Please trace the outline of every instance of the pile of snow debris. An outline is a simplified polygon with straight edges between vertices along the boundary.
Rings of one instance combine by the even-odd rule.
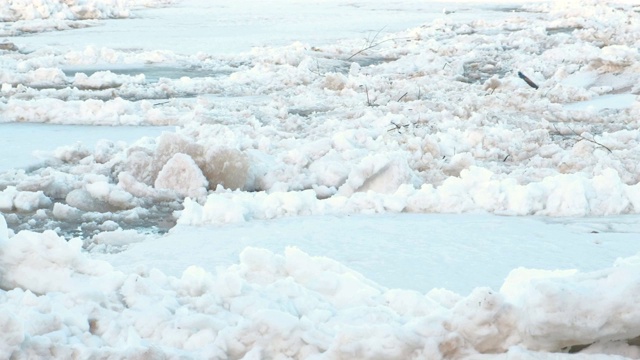
[[[154,139],[145,138],[130,146],[103,141],[95,150],[73,146],[57,149],[48,166],[28,172],[17,170],[0,175],[3,211],[23,210],[44,212],[42,218],[88,216],[75,210],[109,212],[109,216],[91,215],[98,221],[145,218],[154,203],[172,212],[182,207],[181,197],[191,198],[181,220],[185,224],[219,223],[293,215],[362,212],[453,212],[486,211],[499,214],[565,216],[640,213],[640,143],[638,94],[638,14],[630,5],[615,6],[596,2],[588,4],[533,5],[503,21],[453,22],[446,18],[388,37],[379,46],[360,52],[362,41],[350,40],[318,48],[298,43],[282,48],[261,48],[245,54],[218,56],[177,54],[165,51],[124,51],[91,47],[69,52],[49,47],[27,54],[5,51],[0,59],[2,121],[111,125],[181,124],[182,128]],[[143,73],[161,67],[195,75],[149,79]],[[534,90],[518,77],[521,71],[540,87]],[[19,216],[11,213],[7,219],[14,229]],[[140,74],[117,71],[128,67],[140,68]],[[219,211],[221,202],[232,207],[233,211]]]
[[[442,359],[573,359],[574,355],[565,353],[580,351],[581,358],[616,359],[615,354],[638,358],[640,350],[635,344],[640,333],[640,310],[635,301],[639,288],[640,257],[619,261],[614,268],[583,274],[564,271],[548,272],[516,269],[507,279],[499,292],[486,288],[477,288],[466,297],[441,289],[435,289],[425,294],[414,291],[381,287],[339,263],[326,258],[310,256],[295,248],[288,248],[282,256],[255,248],[244,249],[238,264],[212,272],[198,267],[189,267],[180,278],[168,276],[156,269],[127,274],[114,270],[108,263],[90,258],[78,238],[68,241],[49,231],[38,233],[23,231],[9,238],[4,220],[0,215],[0,308],[0,323],[4,325],[0,341],[0,356],[23,358],[151,358],[336,359],[400,359],[417,358]]]
[[[13,36],[28,33],[56,30],[65,30],[96,25],[90,20],[116,18],[128,18],[131,14],[131,10],[140,7],[162,6],[174,2],[174,0],[4,0],[0,5],[0,36]]]

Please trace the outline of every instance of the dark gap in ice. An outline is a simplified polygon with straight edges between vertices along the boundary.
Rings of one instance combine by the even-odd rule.
[[[356,58],[351,62],[355,62],[358,63],[361,67],[374,66],[379,65],[385,63],[389,63],[398,60],[397,58],[392,58],[377,56],[364,56],[366,57]]]
[[[130,101],[151,100],[186,99],[194,99],[204,94],[200,92],[182,92],[177,95],[161,92],[157,92],[150,94],[143,91],[120,92],[116,91],[124,84],[112,84],[96,87],[74,85],[70,83],[62,85],[39,84],[33,85],[22,85],[27,89],[32,89],[42,91],[51,91],[62,90],[72,88],[79,90],[81,92],[76,92],[71,96],[64,92],[57,94],[47,94],[47,97],[65,101],[72,100],[100,100],[105,101],[113,99],[117,97]],[[32,100],[38,98],[30,92],[15,94],[12,98],[23,100]],[[165,103],[159,103],[158,105],[162,105]]]
[[[571,227],[572,230],[577,232],[586,234],[605,233],[628,234],[634,234],[640,232],[640,225],[637,220],[637,217],[632,215],[623,215],[613,218],[606,217],[604,218],[593,217],[579,218],[546,218],[542,219],[547,223],[552,224],[563,224]],[[640,345],[640,336],[631,340],[636,342],[639,347]]]
[[[496,7],[494,8],[490,8],[487,10],[492,11],[498,12],[515,13],[532,13],[533,11],[525,9],[526,8],[520,7]]]
[[[169,203],[165,204],[157,204],[146,209],[145,217],[130,216],[135,209],[131,210],[108,212],[102,213],[77,210],[81,213],[72,219],[57,219],[53,214],[52,209],[40,209],[36,211],[25,212],[11,211],[2,213],[6,219],[8,228],[16,232],[27,230],[37,232],[42,232],[48,230],[53,230],[60,236],[69,239],[76,237],[87,239],[105,230],[100,228],[105,221],[113,221],[123,230],[135,230],[139,233],[150,234],[164,234],[176,225],[176,220],[172,213],[183,209],[176,203]]]
[[[494,76],[504,77],[508,71],[500,66],[499,62],[493,62],[471,61],[463,64],[463,74],[455,79],[461,82],[472,84],[475,83],[482,83]]]
[[[13,43],[6,40],[1,43],[0,44],[0,50],[9,51],[17,51],[19,50],[17,46]]]
[[[100,24],[94,19],[87,20],[83,19],[78,20],[58,20],[57,25],[53,27],[35,28],[26,28],[12,29],[10,28],[0,29],[0,36],[5,37],[25,37],[47,32],[55,32],[68,31],[76,29],[81,29],[98,26]],[[0,24],[15,24],[17,21],[4,21],[0,20]],[[22,52],[25,53],[30,53],[33,51]],[[18,21],[24,21],[23,19]]]
[[[595,343],[599,341],[595,341],[594,343],[586,344],[573,345],[562,349],[562,352],[565,352],[570,354],[574,354],[579,353],[588,348]],[[622,340],[622,342],[626,342],[629,346],[640,346],[640,336],[638,337],[632,338],[624,340]]]
[[[398,60],[397,58],[391,58],[379,56],[358,56],[348,61],[344,60],[339,60],[339,63],[330,65],[321,66],[320,71],[333,72],[345,74],[349,73],[352,63],[356,63],[362,67],[375,66],[386,63],[389,63]]]
[[[579,26],[568,26],[570,27],[565,27],[547,28],[545,29],[548,35],[561,34],[569,34],[573,32],[575,30],[579,30],[583,28]]]
[[[630,85],[628,86],[626,86],[618,88],[614,88],[609,94],[615,94],[613,95],[620,94],[625,94],[632,93],[634,86]]]
[[[313,107],[311,108],[290,108],[287,112],[291,115],[295,115],[303,117],[308,117],[314,114],[320,113],[324,113],[331,110],[330,108]]]
[[[581,344],[579,345],[574,345],[567,348],[566,347],[566,352],[571,354],[578,353],[592,345],[593,344]]]
[[[177,79],[184,77],[194,78],[217,77],[228,75],[234,72],[232,70],[224,69],[215,69],[215,70],[199,68],[191,68],[164,66],[144,66],[122,67],[110,67],[106,66],[101,68],[66,68],[62,70],[67,77],[74,77],[76,73],[83,73],[89,76],[101,71],[109,71],[115,74],[133,76],[144,74],[147,83],[153,83],[158,82],[160,78]]]
[[[59,90],[71,87],[73,84],[64,84],[60,85],[54,84],[31,84],[29,85],[25,85],[25,88],[31,88],[37,90]],[[90,86],[73,86],[80,90],[92,90],[97,91],[101,90],[114,89],[118,88],[122,86],[122,84],[102,84],[104,85],[94,87]]]

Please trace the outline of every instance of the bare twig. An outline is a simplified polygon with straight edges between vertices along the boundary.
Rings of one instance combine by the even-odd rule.
[[[409,127],[409,124],[403,124],[405,125],[399,124],[397,124],[392,122],[391,125],[393,125],[393,127],[389,129],[388,128],[388,132],[395,130],[396,130],[400,131],[402,128],[406,128]]]
[[[369,96],[368,88],[367,85],[361,85],[361,87],[364,87],[366,96],[367,98],[367,105],[369,106],[373,106],[375,105],[371,100]]]
[[[309,68],[309,70],[310,72],[320,76],[322,76],[322,74],[319,63],[318,58],[315,58],[316,67],[315,69]]]
[[[605,149],[610,153],[613,154],[612,150],[610,148],[594,139],[590,139],[576,132],[573,128],[568,125],[566,125],[569,130],[575,135],[580,138],[584,140],[592,143]],[[554,123],[552,123],[552,125],[557,132],[562,136],[562,132],[558,129]]]
[[[580,134],[579,134],[569,126],[567,124],[567,126],[571,131],[571,132],[582,139],[595,144],[602,147],[608,151],[609,153],[613,153],[611,149],[599,142],[594,139],[596,138],[592,139],[587,138]]]
[[[599,142],[595,140],[595,136],[592,140],[582,135],[577,133],[574,129],[567,125],[571,132],[575,135],[582,139],[597,145],[605,149],[615,158],[619,161],[623,169],[633,176],[637,176],[638,170],[637,172],[638,165],[637,167],[637,162],[633,161],[634,160],[626,159],[627,161],[617,156],[610,148]],[[554,123],[551,123],[553,127],[559,135],[565,135],[557,127]],[[630,161],[634,165],[628,166]]]
[[[349,61],[356,56],[368,50],[378,46],[386,42],[393,40],[394,39],[388,39],[377,42],[376,41],[379,35],[386,26],[377,31],[379,32],[377,32],[373,37],[374,38],[368,38],[365,47],[364,47],[347,58],[346,61]]]
[[[372,104],[370,100],[368,90],[368,88],[365,84],[365,88],[367,100],[367,105],[369,106],[373,105]]]
[[[400,102],[408,93],[409,92],[405,92],[397,101],[398,102]]]

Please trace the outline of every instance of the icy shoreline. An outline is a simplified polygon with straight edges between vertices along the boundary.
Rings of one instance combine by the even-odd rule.
[[[1,287],[12,290],[2,292],[4,334],[0,339],[5,356],[18,353],[28,357],[52,354],[59,358],[125,357],[154,356],[168,357],[193,356],[205,358],[398,358],[420,357],[448,359],[478,359],[490,353],[492,358],[573,358],[571,354],[558,353],[578,348],[584,358],[616,358],[596,354],[623,354],[632,358],[640,354],[633,342],[638,333],[638,310],[633,300],[638,291],[636,276],[639,264],[637,257],[617,262],[615,267],[595,272],[513,270],[499,292],[486,288],[477,288],[466,297],[441,289],[435,289],[425,294],[408,290],[383,288],[337,262],[323,257],[312,257],[291,246],[282,256],[263,249],[247,248],[241,253],[239,263],[212,273],[200,267],[189,267],[180,278],[167,276],[157,269],[143,270],[129,274],[116,271],[106,262],[89,258],[78,239],[67,241],[49,231],[42,234],[23,231],[10,238],[3,235],[0,241],[3,251]],[[0,235],[7,232],[0,216]]]

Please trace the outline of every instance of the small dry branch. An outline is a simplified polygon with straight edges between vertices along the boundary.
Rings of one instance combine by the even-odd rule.
[[[568,125],[567,124],[567,128],[575,135],[584,140],[592,143],[605,149],[610,153],[613,154],[612,150],[610,148],[594,139],[590,139],[576,132],[573,128]],[[556,126],[555,124],[552,124],[555,129],[558,133],[562,134]]]
[[[393,127],[389,129],[388,128],[388,132],[395,130],[396,130],[400,131],[402,128],[408,128],[409,126],[409,124],[397,124],[392,122],[391,125],[393,125]]]
[[[371,107],[374,106],[376,106],[370,98],[367,85],[361,85],[361,87],[364,87],[366,95],[367,101],[367,105]]]
[[[347,58],[346,61],[350,61],[352,59],[356,56],[368,50],[378,46],[384,43],[392,40],[393,39],[388,39],[376,42],[376,40],[382,31],[386,26],[378,30],[378,31],[372,38],[368,38],[365,47],[364,47]]]

